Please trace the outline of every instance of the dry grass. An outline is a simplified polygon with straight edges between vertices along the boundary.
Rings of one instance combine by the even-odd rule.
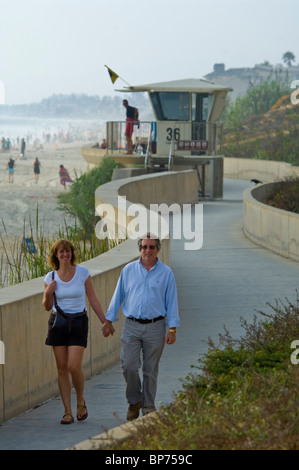
[[[61,238],[68,239],[73,243],[78,259],[78,263],[86,261],[95,257],[115,246],[117,242],[113,240],[98,240],[95,234],[88,237],[84,230],[79,229],[75,222],[75,227],[68,226],[66,223],[54,234],[44,234],[42,229],[37,228],[33,229],[31,222],[29,219],[28,229],[24,220],[24,233],[23,237],[8,237],[6,233],[5,226],[3,221],[4,234],[0,234],[0,288],[6,287],[18,284],[22,282],[44,276],[50,269],[47,263],[51,247],[56,240]],[[29,233],[31,241],[28,246],[24,243],[25,233]],[[35,252],[30,251],[34,243]]]

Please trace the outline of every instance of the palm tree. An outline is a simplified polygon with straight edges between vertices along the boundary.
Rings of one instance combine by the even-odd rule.
[[[293,62],[295,61],[295,57],[293,53],[289,51],[285,53],[284,53],[282,58],[285,63],[286,63],[288,67],[291,67],[292,63]]]

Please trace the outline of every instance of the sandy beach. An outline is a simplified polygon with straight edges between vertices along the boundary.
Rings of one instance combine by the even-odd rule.
[[[0,152],[0,196],[1,200],[0,219],[0,232],[2,236],[6,236],[5,229],[9,237],[22,237],[24,230],[24,221],[27,232],[25,236],[29,236],[29,219],[35,229],[36,211],[38,206],[39,227],[41,227],[45,235],[54,233],[64,225],[64,219],[68,220],[62,211],[57,209],[57,194],[64,191],[69,191],[69,183],[66,190],[60,185],[59,168],[61,164],[66,168],[72,178],[87,171],[87,165],[80,150],[84,143],[79,141],[68,143],[44,144],[42,149],[38,150],[28,147],[24,158],[20,159],[20,150]],[[10,157],[15,161],[15,166],[13,178],[13,183],[9,183],[7,164]],[[37,183],[34,178],[33,163],[37,156],[40,162],[40,173]]]

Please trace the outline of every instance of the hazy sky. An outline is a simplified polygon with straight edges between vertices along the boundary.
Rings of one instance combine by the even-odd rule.
[[[299,39],[298,34],[299,0],[87,0],[0,0],[0,103],[4,96],[6,104],[15,104],[37,102],[54,94],[84,93],[90,95],[115,95],[114,90],[126,85],[120,78],[112,86],[105,63],[131,85],[185,78],[200,78],[213,70],[214,63],[224,62],[226,67],[251,67],[266,60],[273,64],[282,63],[282,55],[287,51],[293,52],[299,64]]]

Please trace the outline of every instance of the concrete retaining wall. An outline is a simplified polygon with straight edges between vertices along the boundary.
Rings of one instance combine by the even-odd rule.
[[[47,323],[49,315],[42,307],[43,287],[43,277],[0,290],[0,339],[5,345],[5,364],[0,364],[0,424],[28,410],[52,397],[58,393],[56,367],[52,349],[44,345],[47,332]],[[137,202],[145,206],[156,201],[169,203],[176,202],[180,204],[197,202],[198,192],[198,181],[196,170],[178,173],[172,172],[149,175],[111,182],[97,189],[96,194],[96,205],[103,202],[111,204],[117,209],[118,194],[125,195],[128,201]],[[135,240],[128,239],[108,252],[83,264],[88,267],[98,296],[105,312],[109,304],[122,267],[138,257],[137,245]],[[93,312],[88,311],[90,330],[88,346],[84,356],[84,371],[86,378],[99,373],[119,360],[121,327],[123,319],[121,314],[115,336],[104,339],[102,335],[100,323]],[[162,240],[161,261],[170,264],[169,239]],[[126,225],[129,219],[125,217]]]
[[[271,182],[281,180],[287,177],[294,176],[299,176],[299,167],[295,167],[287,163],[283,162],[238,158],[232,158],[224,157],[224,177],[248,180],[255,179],[265,182]]]
[[[258,245],[284,256],[299,262],[299,215],[272,207],[262,203],[268,195],[272,193],[275,187],[275,183],[288,177],[299,177],[299,168],[284,162],[268,161],[238,158],[224,158],[224,176],[230,178],[235,178],[249,180],[254,178],[268,184],[263,184],[246,190],[243,195],[243,226],[244,234],[251,240]]]
[[[108,152],[104,149],[95,148],[89,147],[81,147],[81,152],[87,164],[87,170],[90,170],[96,166],[98,166],[101,162],[103,158],[107,153]]]
[[[255,243],[281,255],[299,262],[299,215],[291,212],[284,211],[262,203],[268,195],[272,193],[278,183],[267,184],[259,185],[252,189],[247,189],[243,195],[243,228],[245,235]]]

